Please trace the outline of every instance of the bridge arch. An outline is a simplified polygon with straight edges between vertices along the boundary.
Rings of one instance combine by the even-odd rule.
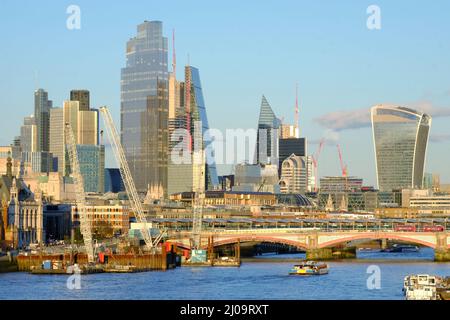
[[[294,241],[289,239],[285,239],[280,237],[260,236],[241,236],[239,237],[231,237],[226,239],[215,241],[213,242],[213,246],[216,247],[224,245],[240,243],[251,242],[265,242],[281,244],[289,245],[300,249],[307,250],[307,244],[298,241]]]
[[[393,234],[381,233],[383,234],[377,233],[365,233],[361,234],[354,234],[344,237],[320,243],[319,248],[333,247],[334,246],[356,240],[383,240],[381,239],[397,240],[412,243],[412,244],[421,245],[435,249],[436,247],[436,243],[424,240],[413,235],[407,234],[399,234],[397,233]]]

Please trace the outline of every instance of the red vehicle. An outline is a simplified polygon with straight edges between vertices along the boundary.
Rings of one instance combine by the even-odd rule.
[[[446,229],[443,226],[439,225],[427,225],[429,226],[424,226],[423,229],[424,232],[442,232]]]
[[[405,224],[403,225],[396,225],[394,228],[395,231],[400,232],[416,232],[416,226],[414,225],[409,225]]]

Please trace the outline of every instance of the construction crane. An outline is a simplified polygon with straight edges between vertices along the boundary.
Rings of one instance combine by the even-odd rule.
[[[347,177],[348,172],[347,171],[347,166],[343,161],[342,152],[339,144],[337,144],[338,153],[339,157],[341,170],[342,176],[343,177]]]
[[[325,140],[323,137],[320,141],[319,146],[316,152],[312,155],[312,159],[314,170],[314,174],[315,184],[314,191],[317,192],[318,190],[318,186],[317,188],[318,182],[318,163],[319,157],[324,145]]]
[[[203,203],[205,196],[205,152],[203,148],[202,133],[202,128],[201,121],[196,121],[194,129],[194,141],[193,164],[193,181],[196,182],[193,189],[194,193],[193,206],[193,215],[192,238],[193,248],[197,250],[201,247],[201,238],[203,215]]]
[[[300,138],[299,120],[299,114],[298,97],[298,82],[296,85],[296,91],[295,108],[295,119],[294,134],[296,138]]]
[[[76,191],[76,202],[80,224],[80,230],[83,237],[84,243],[88,258],[88,263],[95,263],[95,257],[92,236],[91,225],[86,212],[86,199],[84,189],[84,182],[81,174],[77,151],[75,137],[71,125],[68,123],[65,124],[65,137],[68,154]]]
[[[150,230],[151,224],[147,223],[142,204],[135,186],[120,140],[119,135],[115,126],[111,115],[107,107],[104,106],[100,107],[100,111],[103,116],[104,121],[112,147],[114,155],[119,165],[120,172],[122,177],[129,200],[131,208],[141,226],[141,233],[147,248],[149,251],[153,251],[161,239],[165,232],[161,232],[157,238],[153,239]]]
[[[337,144],[338,153],[339,157],[340,164],[342,176],[345,180],[345,191],[347,192],[349,191],[348,180],[348,176],[347,165],[345,164],[344,163],[342,155],[342,152],[339,144]]]

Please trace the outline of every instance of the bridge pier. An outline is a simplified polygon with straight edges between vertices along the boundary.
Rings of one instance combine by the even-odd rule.
[[[450,261],[450,248],[448,247],[447,234],[437,234],[436,237],[436,241],[435,256],[434,260],[440,262],[446,262]]]
[[[449,249],[445,249],[439,248],[435,250],[435,256],[434,260],[438,262],[450,262],[450,251]]]
[[[307,249],[306,254],[306,260],[333,260],[348,259],[352,259],[356,258],[356,247],[334,247],[332,248],[315,248]]]

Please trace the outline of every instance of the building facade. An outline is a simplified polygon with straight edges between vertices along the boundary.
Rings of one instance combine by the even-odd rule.
[[[303,157],[307,155],[306,144],[306,138],[280,138],[279,141],[279,149],[278,153],[279,157],[279,173],[281,177],[281,169],[283,161],[289,157],[293,154],[297,156]]]
[[[306,193],[308,186],[308,167],[307,157],[296,156],[294,153],[282,162],[281,169],[280,189],[281,193]]]
[[[35,119],[37,128],[37,151],[49,151],[49,121],[50,111],[52,107],[52,101],[48,99],[48,93],[42,89],[37,89],[34,94],[34,103],[35,107],[34,114]]]
[[[84,191],[87,192],[100,193],[104,193],[105,181],[105,149],[103,145],[77,145],[76,147],[77,149],[78,159],[80,167],[80,171],[83,178],[84,184]]]
[[[255,162],[259,164],[270,164],[279,165],[278,158],[278,154],[279,130],[282,122],[276,117],[270,105],[263,94],[260,108],[260,112],[258,124],[256,147]]]
[[[104,193],[109,192],[116,193],[125,191],[125,187],[123,181],[120,171],[120,169],[116,168],[105,168],[105,184]]]
[[[377,177],[378,188],[382,191],[392,191],[393,189],[412,188],[422,188],[424,173],[425,161],[429,132],[431,125],[431,117],[426,114],[418,112],[414,110],[402,107],[382,105],[378,105],[371,108],[371,116],[376,163]]]
[[[130,226],[129,222],[130,216],[130,209],[126,206],[120,205],[100,205],[90,206],[86,207],[87,220],[93,230],[97,229],[108,228],[112,228],[114,234],[126,234],[128,231]],[[72,206],[72,216],[71,218],[74,226],[79,228],[80,219],[77,206]]]
[[[24,152],[33,152],[37,151],[37,142],[38,144],[37,135],[37,128],[35,119],[33,115],[32,116],[26,117],[24,118],[24,122],[20,130],[20,141],[21,151]]]
[[[89,111],[90,109],[90,94],[88,90],[71,90],[70,95],[70,101],[79,101],[80,111]]]
[[[146,21],[137,27],[137,35],[129,40],[126,47],[126,66],[121,71],[121,140],[130,169],[138,191],[142,193],[146,192],[149,185],[162,185],[165,190],[167,186],[168,122],[168,43],[167,38],[163,36],[163,24],[159,21]]]

